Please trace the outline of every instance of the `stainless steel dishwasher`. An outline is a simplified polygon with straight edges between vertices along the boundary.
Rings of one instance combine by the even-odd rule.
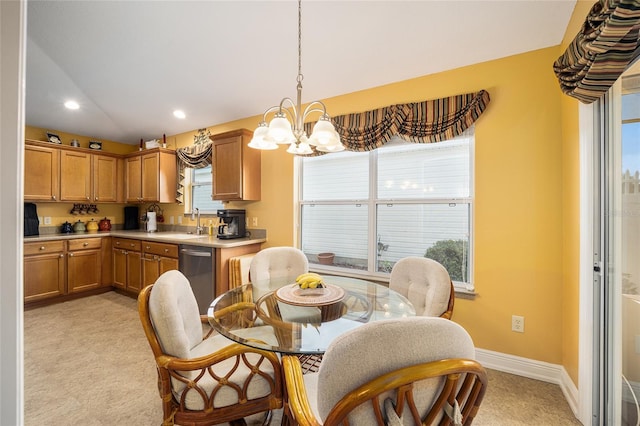
[[[181,244],[179,252],[179,269],[186,277],[190,283],[194,294],[198,303],[200,314],[207,314],[208,307],[215,297],[215,263],[214,248]]]

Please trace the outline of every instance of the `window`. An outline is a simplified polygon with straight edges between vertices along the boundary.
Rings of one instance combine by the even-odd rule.
[[[217,214],[217,210],[224,208],[222,202],[212,200],[212,170],[211,165],[206,167],[197,169],[189,168],[186,169],[185,190],[185,213],[191,213],[193,209],[198,208],[201,214]]]
[[[300,158],[300,246],[312,263],[319,268],[325,268],[380,278],[387,277],[396,261],[406,256],[427,256],[442,263],[459,289],[473,290],[470,280],[471,274],[472,161],[473,133],[473,129],[463,136],[449,141],[427,144],[408,143],[397,139],[371,152],[343,152],[315,157]],[[326,259],[325,253],[333,254],[333,261]]]

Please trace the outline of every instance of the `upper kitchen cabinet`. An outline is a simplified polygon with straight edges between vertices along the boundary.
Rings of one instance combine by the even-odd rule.
[[[175,202],[176,194],[176,158],[175,151],[159,148],[147,150],[127,155],[125,159],[125,202],[161,202],[170,203]]]
[[[213,143],[213,165],[212,169],[213,195],[213,200],[239,200],[256,201],[261,199],[261,151],[247,146],[252,137],[252,132],[242,129],[211,136]]]
[[[60,195],[59,186],[59,149],[52,147],[39,146],[26,144],[25,149],[24,199],[27,201],[58,201]]]
[[[100,153],[94,153],[87,149],[57,146],[47,146],[51,143],[27,140],[25,146],[25,176],[24,199],[30,201],[97,202],[122,202],[122,158],[116,154]]]

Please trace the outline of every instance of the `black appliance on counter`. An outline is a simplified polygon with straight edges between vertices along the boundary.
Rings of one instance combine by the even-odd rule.
[[[39,235],[39,219],[37,213],[37,206],[33,203],[24,203],[24,236],[35,236]]]
[[[215,262],[214,249],[210,247],[206,247],[183,244],[179,246],[179,269],[189,281],[198,304],[200,314],[206,315],[209,306],[215,297]]]
[[[220,218],[222,223],[218,227],[217,239],[227,239],[242,238],[246,237],[246,211],[241,209],[224,209],[222,210],[217,210],[217,217]]]
[[[124,209],[124,230],[139,230],[139,208],[136,206],[125,206]]]

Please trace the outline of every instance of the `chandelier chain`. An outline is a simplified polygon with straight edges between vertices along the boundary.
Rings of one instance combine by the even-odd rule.
[[[302,79],[301,64],[301,0],[298,0],[298,79],[299,83]]]

